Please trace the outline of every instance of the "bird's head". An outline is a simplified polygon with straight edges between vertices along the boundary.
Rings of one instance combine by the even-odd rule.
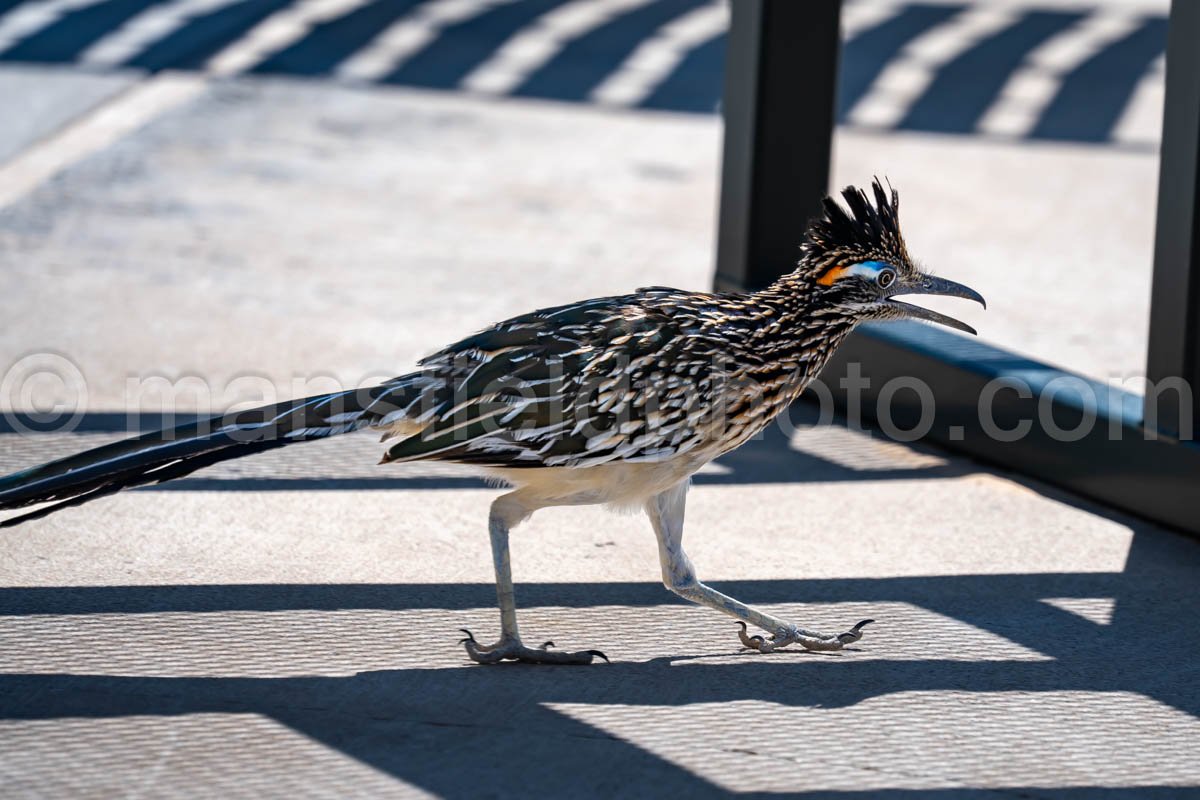
[[[845,207],[829,196],[824,201],[822,215],[811,223],[806,234],[799,267],[789,278],[805,282],[807,290],[825,306],[831,306],[860,321],[878,320],[922,319],[974,334],[972,327],[949,316],[896,299],[900,296],[923,295],[940,295],[966,298],[986,305],[983,297],[970,287],[923,272],[908,255],[898,223],[898,193],[893,189],[887,189],[876,179],[872,184],[873,204],[866,191],[849,186],[841,194]]]

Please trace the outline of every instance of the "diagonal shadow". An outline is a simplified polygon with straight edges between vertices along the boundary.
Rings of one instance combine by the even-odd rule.
[[[1052,657],[1036,661],[871,660],[795,653],[679,665],[680,656],[586,668],[475,667],[384,670],[343,677],[249,678],[179,678],[49,674],[0,675],[0,720],[169,716],[214,712],[263,714],[364,763],[440,796],[475,794],[478,786],[511,787],[514,794],[620,794],[638,786],[653,786],[653,793],[684,792],[702,797],[722,793],[718,787],[647,749],[554,710],[557,703],[647,708],[759,700],[794,707],[848,708],[869,699],[900,692],[1135,692],[1200,717],[1200,633],[1188,621],[1200,593],[1194,579],[1200,556],[1194,542],[1146,527],[1138,531],[1124,572],[993,575],[802,581],[736,581],[720,586],[757,602],[906,601],[967,622]],[[491,605],[491,585],[350,585],[9,588],[0,590],[1,615],[258,611],[294,609],[418,608],[463,609]],[[660,585],[527,584],[518,589],[524,604],[583,608],[605,605],[646,606],[676,602]],[[1200,797],[1197,787],[1097,787],[1003,789],[1033,797]],[[1041,602],[1047,597],[1111,597],[1117,604],[1111,624],[1100,625]],[[869,794],[882,797],[936,796],[982,798],[996,789],[891,790]]]
[[[1028,8],[1017,14],[1010,24],[967,47],[958,57],[938,66],[929,87],[906,110],[899,129],[977,135],[977,125],[1033,49],[1053,37],[1083,25],[1093,11],[1069,11]],[[1142,15],[1139,27],[1123,39],[1109,43],[1064,75],[1051,102],[1024,138],[1113,143],[1113,129],[1149,67],[1164,50],[1167,19],[1160,14]],[[506,94],[590,104],[595,89],[621,72],[638,51],[702,5],[701,0],[658,0],[620,10],[561,42],[544,64],[525,75]],[[521,0],[507,3],[476,3],[466,14],[439,27],[409,55],[388,66],[370,82],[458,91],[472,72],[489,63],[513,36],[536,28],[543,15],[563,6],[566,0]],[[148,71],[210,69],[210,59],[249,37],[272,16],[297,4],[291,0],[234,0],[197,6],[170,22],[156,21],[158,32],[108,63],[105,68]],[[422,4],[413,0],[376,0],[350,5],[304,29],[299,38],[248,67],[251,73],[331,79],[343,64],[371,49],[381,33],[422,16]],[[98,0],[67,5],[0,42],[0,63],[86,65],[89,50],[130,27],[147,29],[146,13],[171,4],[161,0]],[[844,122],[891,65],[903,60],[904,47],[923,35],[945,28],[972,6],[964,3],[905,2],[843,43],[838,114]],[[705,40],[688,44],[674,63],[635,107],[710,114],[719,108],[726,36],[721,31]],[[33,12],[39,3],[1,0],[0,14],[27,4]]]
[[[870,699],[902,692],[1006,693],[1096,692],[1141,694],[1194,717],[1200,716],[1200,635],[1188,621],[1200,594],[1194,579],[1200,560],[1197,543],[1080,502],[1065,494],[1027,481],[1033,490],[1127,526],[1135,535],[1123,572],[932,576],[867,579],[722,581],[716,587],[755,603],[903,602],[968,623],[1049,657],[1041,661],[873,660],[796,653],[676,666],[675,657],[578,669],[464,666],[450,669],[396,669],[339,677],[153,677],[53,674],[0,674],[0,720],[47,720],[171,716],[217,712],[262,714],[359,762],[440,796],[478,794],[478,786],[503,787],[498,793],[623,795],[642,787],[697,796],[723,794],[722,788],[647,748],[559,712],[555,704],[644,708],[755,701],[798,707],[849,708]],[[0,588],[0,616],[36,621],[37,615],[70,615],[373,609],[479,609],[495,603],[492,584],[144,586]],[[792,447],[790,436],[773,426],[765,437],[730,455],[718,480],[778,483],[878,477],[883,470],[852,470]],[[648,607],[681,603],[656,583],[579,584],[524,584],[517,589],[522,605],[586,609],[602,606]],[[1001,790],[1033,797],[1200,797],[1196,787],[1096,787],[1018,787]],[[1116,608],[1110,623],[1102,626],[1043,602],[1047,598],[1113,598]],[[874,790],[871,797],[991,797],[996,789]],[[955,458],[939,469],[893,470],[898,478],[970,474],[972,462]],[[829,791],[806,796],[844,796]]]
[[[194,613],[357,610],[470,609],[492,606],[495,601],[494,584],[486,583],[336,584],[278,584],[24,587],[0,587],[0,616],[174,613]],[[879,578],[711,581],[712,586],[735,596],[751,598],[758,603],[907,602],[927,607],[954,608],[960,613],[991,609],[1006,601],[1023,604],[1049,597],[1113,597],[1132,589],[1127,573],[1038,573]],[[614,605],[638,607],[690,604],[665,590],[661,584],[646,582],[609,582],[601,583],[536,583],[516,584],[522,606],[584,608]]]
[[[1129,691],[1129,684],[1115,668],[1104,681],[1059,662],[1015,662],[1002,665],[961,662],[876,662],[831,658],[761,659],[747,655],[747,664],[672,667],[668,658],[640,664],[618,664],[595,670],[521,667],[391,670],[340,677],[282,678],[160,678],[83,675],[0,675],[0,719],[17,720],[123,717],[133,715],[172,716],[213,712],[263,714],[369,765],[444,797],[471,794],[474,785],[504,787],[519,779],[520,793],[564,791],[567,787],[593,787],[596,794],[633,785],[645,774],[658,792],[681,791],[712,793],[715,787],[684,769],[676,769],[645,749],[547,708],[558,703],[658,707],[757,700],[794,706],[846,707],[870,698],[896,692],[953,690],[974,692]],[[1063,796],[1096,796],[1089,787],[1072,790]],[[1173,786],[1171,796],[1189,796],[1189,789]],[[1137,787],[1137,796],[1154,787]],[[1034,796],[1055,796],[1040,789]],[[613,779],[618,764],[622,778]]]

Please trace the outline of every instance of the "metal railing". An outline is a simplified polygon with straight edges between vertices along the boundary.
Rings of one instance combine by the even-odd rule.
[[[1139,396],[982,343],[913,323],[863,327],[846,342],[820,377],[840,407],[862,409],[863,417],[874,418],[885,400],[889,424],[908,430],[929,423],[923,436],[946,447],[1065,488],[1104,503],[1192,533],[1200,533],[1200,448],[1192,439],[1200,398],[1192,389],[1200,386],[1200,53],[1200,2],[1174,0],[1169,21],[1166,93],[1157,213],[1147,377],[1154,385],[1183,387]],[[720,289],[758,289],[794,267],[797,221],[811,218],[828,189],[838,62],[840,1],[734,0],[724,101],[725,131],[715,284]],[[938,398],[932,412],[910,392],[888,392],[884,387],[898,379],[923,381]]]

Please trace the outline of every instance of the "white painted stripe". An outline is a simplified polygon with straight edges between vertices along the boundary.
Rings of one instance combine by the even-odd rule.
[[[315,26],[345,15],[366,4],[370,0],[302,0],[271,15],[240,38],[210,58],[204,68],[211,74],[221,76],[235,75],[249,70],[307,36]]]
[[[871,127],[891,127],[899,122],[913,102],[923,94],[933,80],[939,68],[973,46],[982,39],[1011,25],[1021,17],[1015,10],[988,6],[971,8],[924,33],[910,42],[892,62],[883,70],[870,89],[848,113],[848,120],[853,124]]]
[[[1152,66],[1136,87],[1130,101],[1114,127],[1111,138],[1115,142],[1126,145],[1147,146],[1156,146],[1161,140],[1162,125],[1165,103],[1165,56],[1161,56]]]
[[[241,0],[175,0],[162,5],[152,6],[129,20],[115,31],[94,43],[79,56],[79,62],[93,67],[112,67],[124,64],[154,44],[190,23],[193,19]]]
[[[995,101],[980,118],[976,127],[981,132],[997,136],[1021,137],[1028,134],[1059,89],[1065,75],[1109,44],[1134,30],[1141,21],[1138,16],[1114,10],[1101,12],[1088,16],[1076,25],[1051,38],[1027,54],[1022,66],[1013,72]]]
[[[6,50],[21,40],[53,24],[70,12],[97,4],[104,0],[42,0],[33,2],[22,3],[6,14],[0,17],[0,52]]]
[[[552,10],[505,42],[489,59],[476,68],[463,79],[461,86],[470,91],[487,94],[504,94],[516,88],[533,72],[559,53],[568,43],[623,13],[646,4],[651,0],[575,0]]]
[[[842,40],[850,39],[862,31],[875,26],[893,17],[902,10],[903,5],[897,2],[879,2],[875,0],[868,2],[858,1],[844,4],[840,22]]]
[[[369,81],[381,79],[401,65],[438,36],[444,28],[480,15],[493,8],[516,0],[429,0],[392,24],[366,46],[340,64],[336,72],[339,78],[360,81]]]
[[[29,148],[20,155],[0,168],[0,208],[4,207],[75,162],[101,150],[165,112],[197,96],[205,87],[203,76],[165,72],[140,83],[76,121],[56,135]]]
[[[727,31],[729,13],[727,3],[718,0],[684,14],[661,27],[653,37],[644,42],[603,82],[590,93],[590,100],[600,104],[614,106],[632,106],[645,99],[676,67],[686,56],[690,50]]]

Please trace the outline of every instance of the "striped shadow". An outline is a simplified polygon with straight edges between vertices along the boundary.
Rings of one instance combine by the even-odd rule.
[[[4,14],[22,4],[26,0],[0,0],[0,14]]]
[[[475,68],[491,56],[500,46],[517,32],[566,0],[522,0],[493,8],[457,24],[444,28],[439,36],[413,55],[399,67],[383,78],[383,82],[432,88],[453,89]]]
[[[252,72],[314,76],[329,74],[340,64],[375,38],[380,32],[421,4],[422,0],[376,0],[343,16],[317,25],[300,40],[266,59],[251,70]]]
[[[729,10],[727,6],[710,2],[701,5],[671,20],[644,41],[598,86],[589,94],[589,99],[602,105],[625,107],[652,107],[651,103],[661,103],[664,95],[653,96],[665,83],[673,87],[688,86],[689,80],[680,80],[681,76],[694,75],[695,81],[689,88],[700,85],[700,101],[693,94],[690,104],[680,101],[680,110],[715,111],[715,104],[710,101],[714,88],[719,89],[722,82],[720,74],[712,77],[710,68],[723,60],[723,41],[727,29]]]
[[[643,108],[700,113],[714,113],[719,110],[723,81],[727,36],[719,35],[689,50],[681,61],[668,75],[638,106]]]
[[[68,12],[52,23],[21,40],[0,54],[0,59],[6,60],[41,63],[72,62],[87,48],[134,17],[165,0],[108,0]]]
[[[77,62],[93,68],[109,68],[118,67],[171,33],[187,26],[194,19],[232,4],[238,0],[168,0],[147,9],[105,35],[78,55]]]
[[[703,4],[706,0],[655,0],[649,4],[616,17],[575,39],[513,89],[512,95],[571,101],[585,101],[590,92],[602,83],[615,67],[629,57],[643,41],[652,36],[661,26]]]
[[[898,14],[854,35],[843,45],[838,92],[838,114],[840,120],[865,95],[884,69],[908,43],[935,27],[949,20],[962,11],[963,6],[943,5],[912,5],[902,8]]]
[[[1068,73],[1056,94],[1029,135],[1033,139],[1100,142],[1108,141],[1116,124],[1146,71],[1165,50],[1168,21],[1164,18],[1146,19],[1135,31],[1103,49]]]
[[[290,5],[291,0],[244,0],[235,4],[192,19],[188,24],[162,39],[129,61],[127,65],[151,70],[172,69],[201,70],[211,57],[222,50],[230,43],[240,38],[269,16]]]
[[[945,133],[971,133],[978,121],[998,97],[1009,77],[1032,49],[1084,19],[1085,13],[1034,11],[1025,15],[1014,24],[985,39],[941,67],[934,80],[909,108],[896,127],[902,130],[915,130]]]
[[[492,63],[514,37],[534,30],[548,13],[588,3],[573,0],[373,0],[330,7],[308,0],[314,9],[305,27],[231,71],[323,76],[443,89],[461,89],[474,72]],[[86,63],[94,67],[125,66],[146,69],[213,70],[213,57],[254,41],[259,26],[276,15],[306,4],[295,0],[0,0],[0,61]],[[725,35],[710,26],[674,42],[673,51],[640,58],[680,21],[704,12],[712,0],[652,0],[644,4],[614,4],[615,14],[572,29],[529,65],[527,75],[517,69],[495,94],[704,113],[717,111],[723,80]],[[938,133],[977,133],[989,110],[995,110],[1009,80],[1029,63],[1030,54],[1101,11],[1082,9],[1064,11],[1028,10],[986,37],[936,67],[931,62],[929,83],[912,100],[901,98],[882,128]],[[1047,81],[1045,108],[1033,110],[1019,133],[1030,139],[1090,142],[1111,141],[1141,82],[1164,50],[1167,19],[1151,15],[1062,75]],[[978,4],[917,2],[875,16],[844,45],[838,110],[842,119],[881,84],[888,67],[904,59],[907,46],[931,33],[951,35],[955,20]],[[638,83],[613,92],[614,77]],[[635,74],[644,60],[659,65],[646,74]]]

